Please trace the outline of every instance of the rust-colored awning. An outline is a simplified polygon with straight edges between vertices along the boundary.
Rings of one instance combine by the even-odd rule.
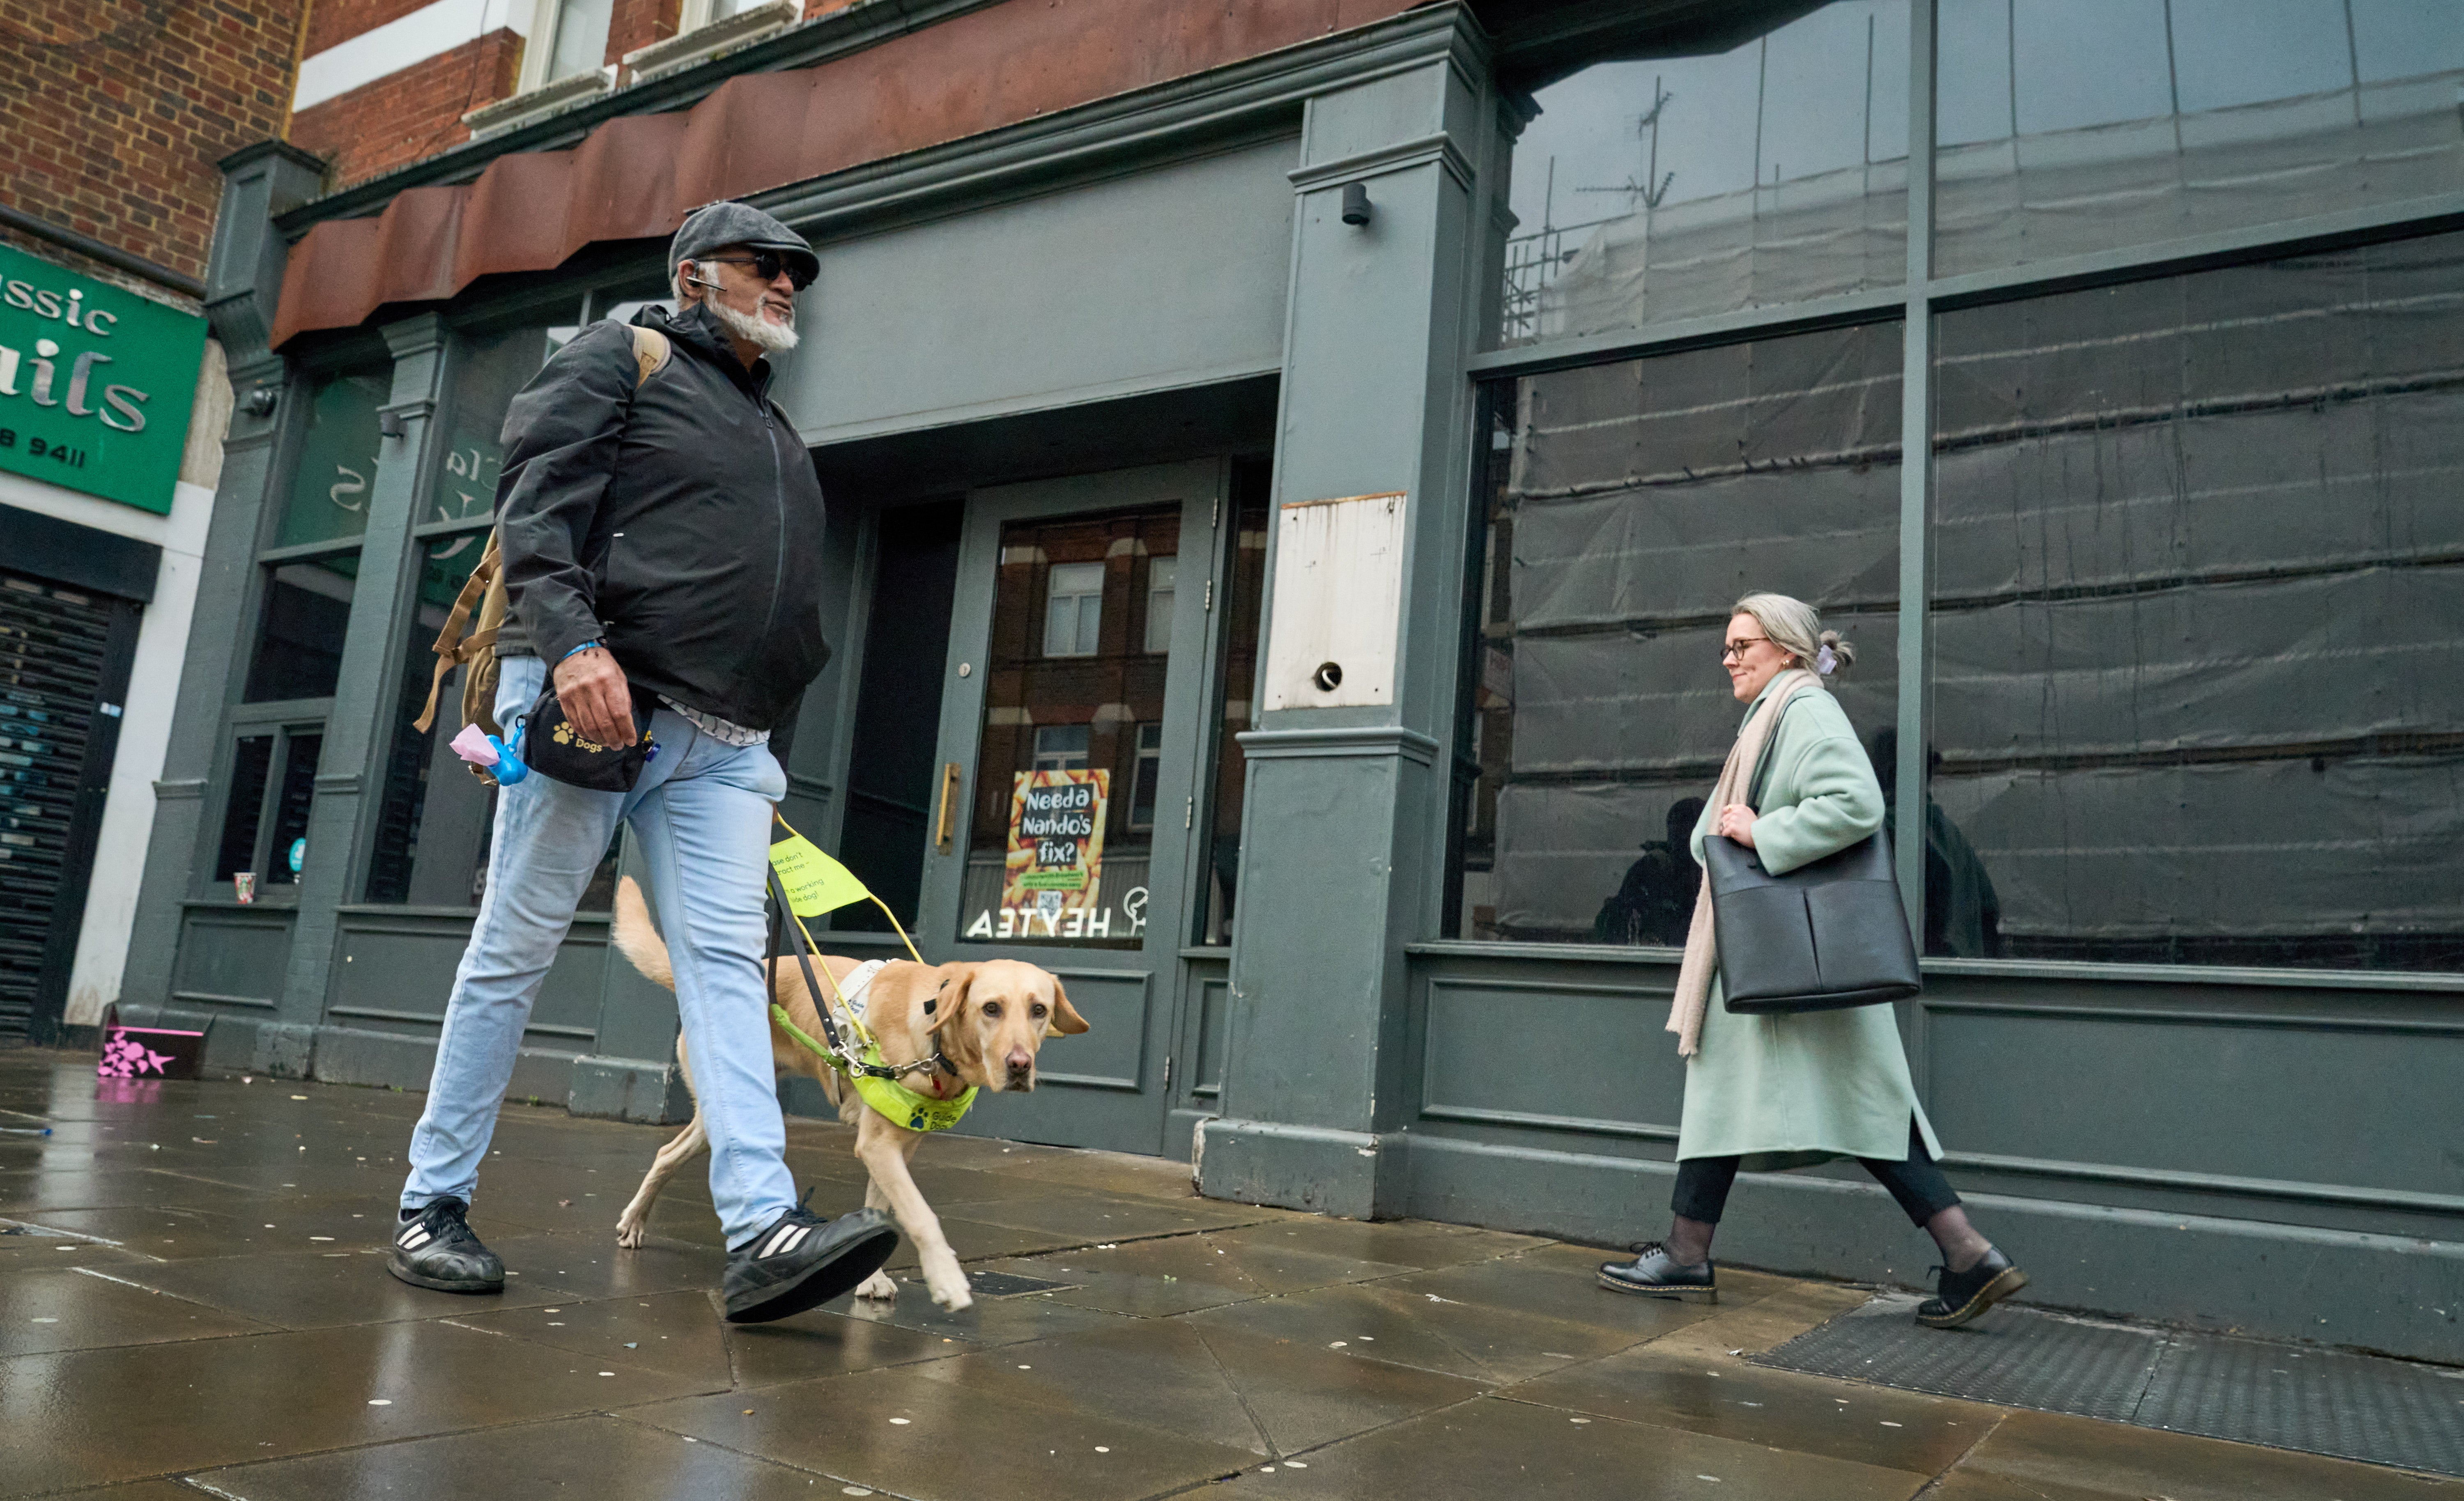
[[[687,208],[717,199],[750,195],[1212,69],[1395,15],[1427,0],[1008,0],[806,70],[737,76],[688,111],[608,120],[573,149],[501,156],[470,185],[406,188],[376,218],[322,222],[292,249],[271,342],[277,347],[300,333],[355,326],[384,306],[449,299],[483,274],[551,270],[591,243],[671,235]]]

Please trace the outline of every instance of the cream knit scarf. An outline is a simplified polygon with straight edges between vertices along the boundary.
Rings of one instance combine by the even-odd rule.
[[[1718,965],[1711,889],[1706,866],[1704,871],[1690,923],[1683,963],[1665,1030],[1680,1034],[1680,1056],[1690,1057],[1698,1053],[1710,985]],[[1763,753],[1791,699],[1800,691],[1824,691],[1818,676],[1801,667],[1781,672],[1762,696],[1771,711],[1752,714],[1743,724],[1713,792],[1709,812],[1715,829],[1720,809],[1745,800]]]

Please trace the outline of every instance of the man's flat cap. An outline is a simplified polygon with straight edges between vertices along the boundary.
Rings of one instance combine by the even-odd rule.
[[[719,201],[691,211],[671,240],[667,262],[671,277],[681,261],[699,258],[728,247],[738,246],[778,250],[787,258],[800,285],[807,285],[818,276],[820,261],[807,241],[775,217],[742,202]]]

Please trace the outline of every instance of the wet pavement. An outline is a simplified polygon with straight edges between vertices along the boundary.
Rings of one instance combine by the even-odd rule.
[[[1594,1249],[1419,1221],[1376,1226],[1196,1199],[1178,1164],[951,1137],[924,1144],[915,1176],[980,1286],[973,1310],[945,1314],[910,1282],[894,1306],[839,1304],[768,1327],[725,1327],[712,1302],[723,1257],[697,1168],[671,1180],[643,1248],[619,1251],[613,1222],[669,1129],[571,1120],[558,1107],[505,1110],[472,1220],[514,1273],[501,1298],[412,1290],[385,1273],[384,1244],[418,1095],[270,1079],[98,1085],[88,1058],[27,1050],[1,1054],[0,1496],[67,1494],[131,1501],[424,1496],[1089,1498],[1190,1495],[1433,1501],[1461,1497],[1914,1498],[1943,1501],[2464,1499],[2464,1483],[2336,1460],[1773,1370],[1748,1360],[1867,1301],[1866,1291],[1724,1269],[1718,1306],[1617,1297],[1593,1286]],[[791,1121],[790,1163],[823,1213],[859,1205],[864,1182],[844,1127]]]

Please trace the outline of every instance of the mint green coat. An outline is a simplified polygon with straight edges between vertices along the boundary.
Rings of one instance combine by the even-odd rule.
[[[1844,1157],[1904,1161],[1913,1119],[1936,1158],[1942,1149],[1916,1099],[1893,1008],[1880,1005],[1798,1014],[1741,1015],[1727,1012],[1715,976],[1701,1032],[1699,1051],[1688,1062],[1678,1158],[1741,1156],[1747,1170],[1773,1170]],[[1768,751],[1770,770],[1752,831],[1764,868],[1780,875],[1847,847],[1881,828],[1885,807],[1867,755],[1837,700],[1826,691],[1801,694],[1788,710]],[[1690,840],[1698,863],[1716,824],[1718,808],[1706,806]],[[1768,708],[1769,689],[1749,707],[1748,718]]]

